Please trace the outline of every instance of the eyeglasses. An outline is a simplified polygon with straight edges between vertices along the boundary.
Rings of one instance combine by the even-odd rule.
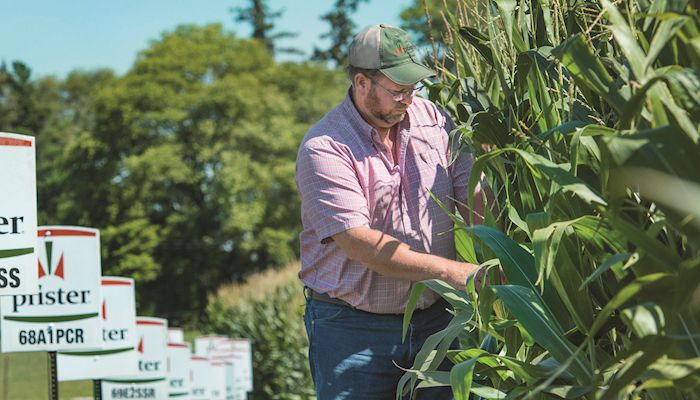
[[[385,87],[376,80],[368,77],[369,80],[376,84],[383,89],[392,96],[392,99],[397,102],[401,102],[403,100],[407,98],[413,98],[418,92],[422,90],[424,86],[420,85],[411,89],[403,91],[394,91],[389,89]]]

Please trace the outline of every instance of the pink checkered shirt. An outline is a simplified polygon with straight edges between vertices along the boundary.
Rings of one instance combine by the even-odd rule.
[[[307,133],[300,146],[296,167],[297,187],[301,196],[301,213],[303,229],[300,235],[301,249],[301,269],[299,276],[305,285],[316,291],[341,299],[359,309],[374,313],[403,313],[412,288],[412,281],[382,276],[359,262],[353,261],[329,238],[350,228],[364,226],[382,231],[402,241],[415,250],[455,259],[454,235],[450,231],[454,223],[429,195],[429,190],[451,210],[455,210],[452,198],[465,201],[469,174],[473,160],[471,155],[463,151],[451,166],[449,133],[453,123],[432,102],[415,97],[398,129],[398,165],[394,166],[390,149],[381,142],[377,132],[361,117],[348,94],[343,102],[331,111]],[[419,309],[428,308],[439,296],[427,290],[417,305]]]

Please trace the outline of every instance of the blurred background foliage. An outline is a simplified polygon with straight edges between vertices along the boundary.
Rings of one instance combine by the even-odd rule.
[[[305,304],[302,289],[296,276],[300,265],[296,262],[287,265],[277,271],[267,271],[253,276],[244,284],[225,285],[213,296],[207,309],[207,323],[202,326],[203,331],[224,334],[230,337],[243,337],[250,339],[253,349],[254,387],[253,398],[258,399],[283,400],[305,400],[315,397],[308,360],[308,344],[302,319]]]
[[[109,71],[75,71],[62,80],[51,77],[32,80],[28,67],[18,61],[1,69],[0,130],[37,135],[38,141],[38,173],[40,224],[78,224],[101,229],[104,274],[130,276],[137,280],[141,312],[161,315],[176,323],[194,320],[206,306],[207,296],[223,283],[242,279],[248,273],[294,260],[298,255],[299,208],[294,181],[294,162],[298,144],[308,128],[345,94],[344,74],[317,63],[277,63],[260,41],[238,38],[217,26],[179,26],[142,51],[132,68],[123,76],[116,76]]]

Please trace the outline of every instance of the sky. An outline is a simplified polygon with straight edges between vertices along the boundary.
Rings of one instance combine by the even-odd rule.
[[[0,62],[22,61],[30,67],[34,77],[53,75],[63,77],[74,68],[86,70],[107,67],[122,75],[130,68],[140,50],[146,49],[151,41],[159,39],[164,31],[170,31],[179,24],[197,24],[218,23],[242,37],[249,37],[251,30],[248,24],[235,22],[230,9],[248,6],[248,0],[0,0]],[[270,10],[285,9],[283,16],[276,21],[276,30],[296,32],[298,37],[278,42],[281,47],[296,47],[311,55],[314,45],[322,47],[325,43],[318,37],[329,29],[328,24],[318,18],[333,7],[335,0],[268,0]],[[386,22],[398,25],[400,11],[412,4],[413,0],[371,0],[360,5],[354,19],[358,28],[377,23]]]

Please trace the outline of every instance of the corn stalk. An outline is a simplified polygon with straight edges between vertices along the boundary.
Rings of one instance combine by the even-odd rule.
[[[415,285],[414,300],[428,287],[442,294],[456,308],[452,325],[430,338],[397,388],[397,399],[419,387],[451,385],[456,399],[700,399],[700,66],[700,19],[696,5],[687,1],[612,1],[465,0],[441,11],[449,26],[441,82],[430,86],[429,97],[447,109],[455,120],[454,140],[478,156],[471,171],[470,187],[474,188],[483,172],[498,200],[499,215],[486,215],[486,225],[474,226],[454,216],[459,257],[490,270],[491,285],[476,292],[470,279],[466,292],[454,290],[435,280]],[[446,356],[455,364],[450,372],[434,370]],[[498,283],[498,266],[504,270],[508,283]],[[405,316],[408,323],[415,304],[410,302]],[[457,337],[461,349],[449,348]]]

